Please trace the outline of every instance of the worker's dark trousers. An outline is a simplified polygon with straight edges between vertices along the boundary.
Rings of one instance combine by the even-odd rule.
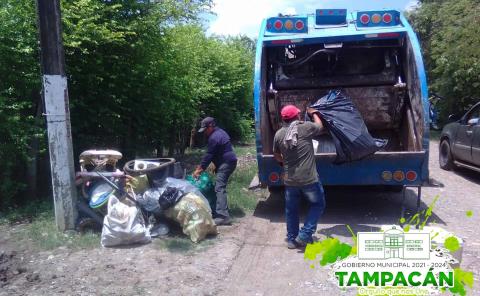
[[[229,163],[224,163],[219,166],[216,171],[216,182],[215,186],[216,198],[217,198],[216,203],[216,216],[229,217],[227,198],[227,193],[226,189],[229,178],[236,168],[237,162],[231,162]]]

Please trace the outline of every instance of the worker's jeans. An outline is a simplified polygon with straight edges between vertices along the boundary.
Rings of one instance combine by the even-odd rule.
[[[317,182],[315,183],[303,186],[285,186],[285,191],[286,205],[285,209],[287,229],[287,241],[293,241],[298,236],[302,241],[312,242],[312,236],[315,232],[317,227],[317,223],[325,208],[325,204],[324,191],[321,182]],[[304,222],[304,226],[299,230],[299,202],[303,195],[309,201],[309,207],[307,215]]]
[[[230,163],[224,163],[219,166],[216,171],[216,181],[215,185],[216,199],[217,197],[216,204],[216,216],[229,217],[227,198],[227,193],[226,189],[229,178],[234,171],[236,167],[237,163],[236,162]]]

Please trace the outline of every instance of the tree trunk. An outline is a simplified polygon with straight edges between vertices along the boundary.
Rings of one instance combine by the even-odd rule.
[[[194,125],[190,133],[189,149],[193,149],[195,145],[195,141],[196,129]]]
[[[173,122],[172,127],[169,132],[169,136],[167,140],[168,142],[168,148],[169,148],[168,152],[168,156],[171,157],[173,156],[175,151],[176,133],[175,126],[177,125],[174,123]]]

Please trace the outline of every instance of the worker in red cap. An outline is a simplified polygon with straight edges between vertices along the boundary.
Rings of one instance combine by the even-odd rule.
[[[274,146],[273,150],[275,158],[284,168],[285,199],[286,199],[285,210],[287,229],[287,248],[292,249],[305,246],[313,241],[312,235],[315,233],[318,220],[324,211],[325,205],[324,191],[317,172],[313,144],[311,139],[325,132],[318,112],[314,109],[308,107],[307,112],[314,122],[308,122],[300,121],[299,115],[300,111],[296,106],[290,105],[282,107],[281,114],[283,125],[276,133],[274,139]],[[302,197],[306,198],[309,203],[309,209],[302,228],[299,230],[299,203]]]

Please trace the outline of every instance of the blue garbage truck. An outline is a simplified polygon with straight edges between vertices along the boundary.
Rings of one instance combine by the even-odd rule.
[[[388,144],[381,150],[360,160],[342,164],[333,164],[336,154],[332,138],[328,135],[322,136],[314,145],[318,173],[324,185],[356,186],[361,185],[381,185],[399,189],[409,186],[420,188],[429,178],[428,160],[429,144],[429,108],[426,76],[418,39],[404,15],[396,10],[350,12],[345,9],[318,9],[315,13],[304,15],[280,15],[265,19],[262,24],[257,44],[254,80],[254,103],[259,183],[269,187],[283,186],[283,171],[272,155],[274,133],[281,127],[280,109],[290,103],[304,112],[308,106],[333,89],[339,89],[352,100],[362,116],[371,135],[377,138],[388,140]]]

